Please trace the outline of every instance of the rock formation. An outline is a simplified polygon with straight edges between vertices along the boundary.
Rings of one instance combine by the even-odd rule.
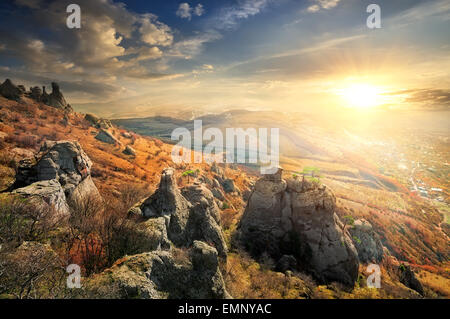
[[[90,171],[92,163],[87,155],[82,149],[78,142],[66,141],[59,141],[57,142],[47,142],[42,145],[38,154],[33,158],[26,159],[19,162],[18,172],[16,176],[16,180],[12,188],[16,193],[23,194],[30,196],[42,196],[59,207],[63,208],[60,188],[62,189],[63,194],[67,200],[79,200],[88,196],[93,196],[100,197],[99,193],[91,178]]]
[[[128,145],[128,147],[127,145],[123,152],[124,154],[132,156],[136,156],[136,152],[132,147]]]
[[[113,127],[112,123],[109,120],[97,117],[96,115],[89,113],[85,115],[85,120],[86,120],[91,123],[94,127],[101,129],[105,129],[105,130]]]
[[[377,263],[381,261],[383,257],[383,246],[379,237],[374,231],[371,224],[367,221],[363,219],[360,219],[355,221],[353,226],[348,229],[352,237],[353,241],[358,253],[359,260],[362,262],[372,262]]]
[[[414,273],[409,265],[405,263],[403,263],[398,267],[398,271],[400,282],[402,283],[409,288],[414,290],[420,294],[420,295],[424,295],[423,287],[419,280],[416,277]]]
[[[311,273],[321,282],[337,281],[352,286],[357,278],[359,265],[357,253],[348,232],[343,230],[343,226],[335,212],[336,198],[328,187],[307,180],[303,181],[296,179],[283,180],[280,171],[272,175],[266,175],[257,181],[251,194],[239,226],[239,234],[241,242],[253,255],[259,255],[266,252],[277,260],[283,255],[294,255],[297,260],[300,269]]]
[[[176,258],[170,251],[154,251],[123,258],[113,266],[87,282],[86,287],[89,292],[97,298],[126,298],[163,299],[167,298],[174,299],[186,298],[191,299],[202,299],[209,298],[218,299],[229,298],[219,267],[216,249],[200,241],[194,241],[188,256],[184,259]]]
[[[17,100],[19,100],[23,94],[24,93],[20,88],[13,84],[11,80],[10,79],[6,79],[0,86],[0,95],[8,99]]]
[[[52,87],[52,92],[48,97],[48,105],[58,108],[65,109],[68,105],[62,93],[61,92],[58,84],[54,82],[51,83]]]
[[[116,139],[113,134],[108,131],[104,129],[101,129],[99,133],[95,136],[95,138],[105,143],[116,145],[116,144],[120,144],[119,140]]]
[[[211,192],[203,185],[198,183],[184,188],[181,191],[177,186],[173,169],[169,168],[163,171],[159,187],[153,194],[137,207],[133,208],[131,212],[149,219],[163,217],[166,222],[168,239],[178,246],[188,247],[196,240],[213,243],[221,257],[226,257],[227,249],[220,226],[220,214]]]

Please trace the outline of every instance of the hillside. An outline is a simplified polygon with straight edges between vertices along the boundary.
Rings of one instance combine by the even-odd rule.
[[[352,220],[367,220],[375,231],[369,236],[378,237],[384,248],[381,260],[382,289],[369,289],[366,283],[368,261],[357,262],[356,252],[348,263],[352,271],[345,283],[339,283],[341,271],[329,270],[332,275],[322,278],[313,272],[313,267],[321,267],[313,262],[280,270],[280,256],[270,250],[256,254],[239,240],[240,232],[245,230],[245,216],[252,216],[251,207],[279,195],[265,191],[266,182],[245,166],[196,164],[189,165],[173,163],[170,156],[172,146],[155,137],[139,135],[164,135],[169,125],[189,124],[185,121],[175,122],[171,118],[158,117],[131,123],[136,132],[124,128],[128,122],[107,120],[74,112],[69,108],[50,105],[25,95],[16,100],[0,97],[0,188],[3,192],[1,213],[10,212],[7,196],[14,185],[24,159],[35,158],[40,161],[45,151],[42,146],[54,141],[73,141],[78,143],[92,163],[88,173],[103,199],[99,214],[86,221],[79,235],[85,242],[68,242],[73,225],[58,225],[37,236],[14,238],[14,242],[1,238],[2,242],[16,258],[27,254],[31,246],[50,248],[65,263],[81,263],[87,288],[101,284],[107,291],[87,290],[88,295],[71,294],[62,288],[61,295],[50,296],[48,285],[41,282],[34,287],[33,293],[38,297],[91,297],[107,296],[126,298],[123,294],[109,291],[108,274],[120,280],[125,276],[134,280],[147,297],[198,297],[188,292],[184,296],[179,286],[170,284],[151,291],[143,282],[138,269],[158,269],[154,264],[148,265],[144,258],[166,258],[173,269],[183,269],[176,275],[186,279],[186,285],[191,285],[197,272],[202,272],[195,262],[195,257],[213,264],[208,270],[216,280],[215,284],[224,286],[233,298],[391,298],[450,297],[449,239],[445,233],[444,216],[438,208],[409,191],[406,185],[382,174],[358,154],[343,151],[336,142],[323,138],[308,120],[292,123],[290,127],[301,125],[301,131],[293,133],[287,130],[282,134],[287,141],[295,141],[295,149],[286,141],[284,145],[292,151],[283,154],[282,163],[284,170],[277,183],[286,183],[289,195],[299,192],[299,201],[308,201],[301,196],[312,196],[313,202],[323,197],[332,201],[323,212],[323,220],[340,230],[330,236],[340,236],[351,252],[358,247],[357,241],[342,224],[351,216]],[[217,219],[223,241],[229,249],[221,251],[221,245],[203,232],[200,236],[213,250],[203,246],[193,237],[188,246],[177,242],[169,228],[165,230],[170,238],[172,250],[159,252],[160,242],[153,248],[141,247],[142,233],[135,231],[143,226],[153,231],[155,227],[145,214],[146,203],[162,191],[168,168],[175,169],[170,194],[159,195],[157,202],[168,200],[167,206],[172,207],[171,198],[187,207],[200,207],[197,195],[207,199],[207,212],[187,209],[171,213],[182,221],[186,215],[197,214],[208,220]],[[109,255],[103,246],[105,239],[99,227],[105,227],[107,219],[117,213],[128,235],[138,242],[136,247]],[[319,186],[299,183],[293,175],[310,166],[321,168]],[[203,119],[209,125],[225,126],[229,124],[220,116],[209,116]],[[247,114],[238,112],[233,119],[234,127],[241,124],[252,125],[246,118]],[[128,213],[138,206],[141,211],[137,222],[125,222]],[[11,287],[0,294],[5,297],[15,297],[15,285]],[[409,279],[417,277],[424,288],[419,292]],[[200,297],[225,297],[226,293],[212,295],[208,292]],[[57,286],[55,273],[45,273],[44,279],[52,278]],[[340,217],[339,221],[330,221],[328,215]],[[257,191],[263,193],[261,200],[254,196]],[[198,184],[206,189],[198,195]],[[314,195],[303,195],[304,187]],[[310,243],[313,239],[307,236],[303,241]],[[280,255],[294,254],[290,249]],[[324,251],[325,260],[331,252]],[[286,120],[279,117],[280,126]],[[119,243],[109,243],[108,249]],[[260,113],[259,122],[266,117]],[[148,239],[145,229],[144,242]],[[299,158],[292,154],[303,154]],[[302,227],[297,225],[299,234]],[[304,261],[302,255],[297,260]]]

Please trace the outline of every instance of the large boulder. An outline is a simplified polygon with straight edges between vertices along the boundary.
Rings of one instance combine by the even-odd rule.
[[[70,212],[67,203],[65,194],[62,187],[58,181],[53,179],[54,180],[49,180],[36,182],[28,186],[14,190],[12,194],[17,194],[24,198],[28,198],[32,201],[36,201],[36,204],[44,203],[55,209],[55,218],[63,218],[69,216]]]
[[[86,120],[90,123],[97,128],[105,129],[109,129],[113,127],[111,122],[109,120],[97,117],[96,115],[89,113],[85,115],[85,120]]]
[[[123,258],[110,268],[88,280],[85,286],[88,292],[97,298],[109,298],[178,299],[204,299],[209,298],[218,299],[229,298],[219,267],[216,249],[203,242],[195,241],[187,254],[182,257],[177,257],[173,251],[154,251]]]
[[[266,252],[278,261],[283,255],[295,255],[300,269],[310,272],[321,282],[337,281],[352,286],[357,278],[359,264],[357,252],[348,233],[335,213],[336,200],[334,194],[328,187],[306,180],[302,181],[297,179],[283,180],[279,172],[273,175],[266,175],[257,181],[251,194],[239,226],[239,234],[242,244],[254,255],[260,255]]]
[[[8,99],[14,100],[18,100],[20,99],[24,92],[19,88],[15,85],[14,85],[10,79],[6,79],[0,86],[0,95]]]
[[[136,152],[131,146],[127,145],[123,152],[125,155],[136,156]]]
[[[398,273],[401,284],[402,283],[409,288],[416,291],[417,292],[421,295],[425,294],[424,293],[423,287],[421,283],[416,277],[409,264],[405,263],[402,263],[398,268]]]
[[[177,246],[190,246],[195,240],[199,240],[212,243],[217,249],[221,257],[226,257],[227,249],[223,235],[220,226],[220,212],[214,200],[214,195],[203,185],[199,183],[185,187],[181,191],[176,184],[175,173],[174,169],[168,168],[163,171],[158,189],[139,206],[132,209],[133,215],[140,214],[145,218],[158,218],[163,217],[166,221],[168,239]]]
[[[12,188],[15,189],[27,186],[37,182],[54,180],[60,184],[67,199],[70,200],[80,200],[86,197],[91,196],[100,197],[98,190],[92,180],[90,173],[92,162],[77,141],[59,141],[57,142],[46,142],[42,145],[38,154],[34,157],[20,161],[15,183]],[[56,187],[52,182],[46,186]],[[42,183],[38,186],[43,187]]]
[[[359,219],[354,222],[353,226],[348,229],[352,237],[353,241],[358,253],[359,260],[362,262],[370,262],[377,263],[381,261],[383,257],[383,246],[379,237],[374,231],[372,225],[367,221],[363,219]]]
[[[108,131],[104,129],[101,129],[99,133],[95,136],[96,139],[105,143],[116,145],[121,143],[115,138],[113,134]]]

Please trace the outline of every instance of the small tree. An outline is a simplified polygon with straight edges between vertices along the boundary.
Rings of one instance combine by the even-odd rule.
[[[353,217],[351,215],[347,215],[343,217],[344,221],[344,225],[343,230],[345,232],[347,226],[349,225],[353,226],[355,221]]]
[[[190,170],[186,170],[188,171],[183,172],[182,176],[185,177],[187,176],[188,180],[188,183],[190,183],[190,176],[194,175],[194,171]]]

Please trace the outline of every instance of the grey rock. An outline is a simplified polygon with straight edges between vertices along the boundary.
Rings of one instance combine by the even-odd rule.
[[[343,226],[335,212],[336,197],[328,187],[292,179],[284,181],[278,173],[273,175],[267,175],[256,182],[239,226],[239,230],[241,241],[252,254],[257,255],[266,252],[274,258],[279,259],[283,253],[295,255],[299,265],[303,269],[313,274],[321,282],[339,281],[347,285],[353,285],[358,275],[358,269],[359,263],[357,253],[348,232],[343,230]]]
[[[54,208],[56,213],[55,217],[59,217],[64,218],[70,215],[69,208],[67,204],[65,195],[62,187],[58,181],[53,179],[54,180],[48,180],[36,182],[28,186],[14,190],[12,194],[17,194],[25,198],[30,198],[32,201],[37,200],[36,204],[44,203]]]
[[[79,200],[87,196],[91,196],[100,197],[98,190],[92,180],[90,174],[92,163],[77,141],[60,141],[58,142],[46,142],[42,145],[38,154],[33,158],[26,159],[19,162],[19,167],[13,189],[21,188],[40,181],[56,180],[61,186],[67,199],[70,200]]]
[[[225,196],[222,191],[218,188],[214,188],[212,189],[211,190],[211,191],[214,196],[215,197],[221,201],[224,201],[225,200]]]
[[[136,152],[132,147],[128,145],[128,147],[127,145],[123,152],[124,154],[132,156],[136,156]]]
[[[219,256],[226,257],[227,249],[220,226],[220,212],[214,200],[213,194],[202,184],[196,184],[188,186],[180,190],[176,183],[175,176],[175,172],[171,167],[163,171],[158,189],[138,207],[143,217],[148,218],[164,217],[166,221],[168,238],[177,246],[190,246],[196,239],[213,243],[219,252]]]
[[[95,136],[96,139],[102,141],[102,142],[115,145],[120,144],[120,142],[115,138],[113,134],[108,131],[104,129],[101,129],[99,133]]]
[[[233,180],[231,179],[225,179],[222,184],[222,186],[225,192],[227,193],[231,193],[236,191],[236,188]]]
[[[102,273],[87,282],[86,287],[95,297],[161,299],[169,298],[174,299],[210,299],[221,299],[230,297],[225,288],[224,281],[218,266],[217,251],[203,242],[195,241],[187,260],[177,260],[170,251],[155,251],[127,257]]]
[[[64,109],[68,107],[68,105],[63,95],[60,90],[59,85],[55,82],[51,82],[52,88],[52,92],[48,97],[48,105],[53,107],[58,108]]]
[[[420,294],[422,295],[424,294],[423,287],[419,280],[416,277],[410,266],[407,264],[401,264],[398,269],[400,282],[402,283],[409,288],[414,290]]]
[[[10,79],[6,79],[0,86],[0,95],[8,99],[14,100],[18,100],[22,97],[24,92],[19,88],[15,85],[14,85]]]
[[[363,219],[360,219],[355,221],[353,226],[348,229],[352,237],[353,241],[358,253],[359,260],[362,262],[372,262],[377,263],[381,261],[383,257],[383,246],[379,237],[374,231],[372,225],[367,221]]]

